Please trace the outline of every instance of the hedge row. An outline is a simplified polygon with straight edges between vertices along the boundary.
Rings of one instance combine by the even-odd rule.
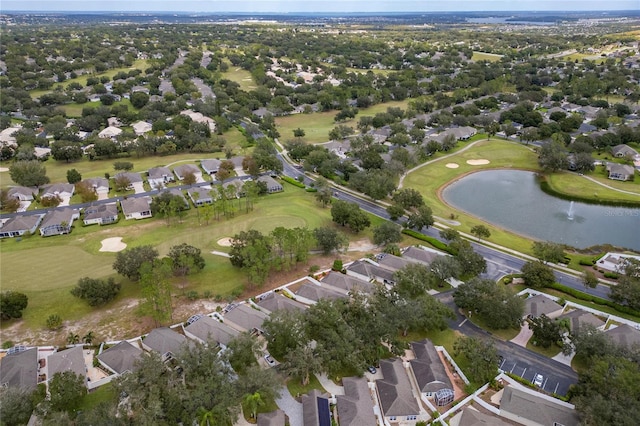
[[[457,255],[457,251],[446,244],[440,241],[435,238],[431,237],[410,229],[403,229],[402,233],[423,241],[427,242],[435,248],[446,252],[452,255]]]
[[[618,304],[612,301],[588,294],[564,285],[558,283],[554,283],[546,287],[560,291],[578,299],[581,300],[595,303],[599,305],[607,306],[622,313],[635,316],[640,318],[640,312],[632,308]]]
[[[281,179],[291,184],[300,188],[305,188],[306,186],[305,184],[298,181],[288,176],[281,176]]]
[[[540,175],[538,179],[539,184],[542,191],[557,198],[558,198],[570,201],[576,201],[591,204],[605,205],[617,207],[632,207],[636,208],[640,207],[640,202],[632,200],[617,200],[593,199],[595,198],[566,194],[553,189],[545,177]]]

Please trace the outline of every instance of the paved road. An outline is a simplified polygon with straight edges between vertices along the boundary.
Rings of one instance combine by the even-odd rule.
[[[450,321],[449,327],[465,335],[485,339],[492,339],[498,352],[504,359],[500,366],[501,370],[515,374],[531,382],[536,374],[543,374],[544,380],[542,388],[548,392],[566,395],[571,385],[577,383],[578,377],[571,367],[534,352],[510,342],[499,339],[469,321],[465,321],[465,317],[460,314],[453,300],[453,291],[449,291],[434,296],[439,300],[453,309],[456,314],[456,318]]]

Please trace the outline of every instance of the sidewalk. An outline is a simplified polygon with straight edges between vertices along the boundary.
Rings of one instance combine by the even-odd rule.
[[[343,387],[336,384],[331,380],[327,377],[325,373],[320,374],[316,374],[316,376],[326,391],[332,394],[333,396],[338,395],[344,395],[345,393]]]

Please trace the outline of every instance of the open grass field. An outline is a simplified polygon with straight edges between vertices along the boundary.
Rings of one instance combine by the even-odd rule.
[[[185,303],[186,299],[178,297],[184,292],[195,291],[202,297],[205,292],[211,295],[224,297],[244,290],[247,280],[243,273],[232,266],[227,258],[210,253],[214,250],[228,252],[230,248],[218,245],[219,239],[232,236],[243,230],[256,229],[266,234],[276,227],[307,227],[311,229],[332,224],[329,208],[320,208],[313,195],[286,183],[285,192],[262,197],[257,200],[253,211],[246,213],[243,199],[235,217],[227,220],[211,220],[209,224],[199,224],[195,209],[191,210],[182,223],[167,225],[166,220],[121,221],[117,224],[103,227],[93,226],[84,227],[77,221],[70,235],[45,238],[35,235],[24,238],[20,241],[13,239],[0,240],[0,272],[3,290],[23,291],[30,299],[21,322],[2,322],[3,340],[21,338],[20,332],[43,330],[47,316],[58,313],[67,324],[84,326],[87,317],[102,317],[94,323],[98,326],[127,331],[123,325],[141,321],[135,314],[135,302],[141,295],[138,285],[116,275],[111,267],[117,254],[100,252],[101,240],[111,237],[122,237],[128,248],[148,244],[157,248],[161,256],[167,254],[171,246],[185,242],[201,249],[207,265],[203,271],[189,278],[185,288],[176,278],[174,292],[178,304]],[[92,308],[69,293],[80,277],[98,278],[115,277],[123,286],[118,298],[103,307]],[[347,232],[348,237],[355,242],[370,238],[372,231],[368,230],[356,235]],[[383,219],[372,217],[373,227]],[[312,258],[303,269],[317,261]],[[121,312],[117,315],[107,315],[116,311]],[[36,340],[40,336],[30,336]],[[174,317],[174,321],[182,320]]]
[[[257,88],[257,86],[254,82],[250,72],[243,69],[239,67],[234,66],[229,62],[227,62],[229,66],[229,70],[222,74],[222,78],[238,83],[240,86],[241,90],[248,92]]]
[[[501,60],[504,55],[495,54],[489,53],[484,52],[474,51],[471,59],[474,61],[481,61],[496,62]]]
[[[407,175],[404,181],[404,187],[417,189],[421,192],[428,204],[432,209],[435,216],[449,219],[452,213],[461,224],[456,230],[469,233],[472,226],[483,224],[491,230],[490,241],[527,253],[530,252],[531,244],[530,239],[522,237],[457,210],[449,206],[439,199],[438,192],[449,182],[468,173],[480,170],[496,168],[538,170],[536,154],[528,148],[519,144],[496,139],[488,140],[481,140],[468,150],[425,166]],[[489,160],[489,164],[474,166],[467,164],[467,160],[484,159]],[[444,167],[448,163],[455,163],[460,166],[455,169]]]
[[[604,166],[597,166],[596,171],[586,174],[590,177],[605,185],[625,191],[634,193],[632,194],[611,190],[583,177],[570,173],[555,173],[546,177],[552,189],[563,193],[606,201],[611,201],[626,200],[640,202],[640,182],[636,181],[621,182],[608,179],[602,170]]]
[[[275,121],[281,136],[281,141],[285,141],[293,138],[293,131],[298,128],[304,129],[305,133],[304,140],[310,143],[320,143],[329,141],[329,133],[336,125],[340,124],[352,127],[355,129],[361,116],[373,116],[378,113],[386,111],[388,107],[397,107],[402,109],[406,109],[408,105],[408,101],[394,101],[385,103],[378,104],[365,109],[360,109],[358,114],[355,119],[339,123],[335,123],[334,118],[338,111],[331,111],[308,114],[298,114],[281,117],[276,117]]]

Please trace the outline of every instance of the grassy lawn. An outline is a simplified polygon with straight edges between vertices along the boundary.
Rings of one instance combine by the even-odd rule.
[[[519,328],[497,329],[492,328],[487,325],[485,319],[478,315],[474,315],[471,319],[472,322],[478,326],[489,332],[493,335],[502,340],[508,341],[514,338],[519,334],[520,330]]]
[[[562,193],[584,197],[592,198],[597,200],[610,201],[626,200],[640,202],[640,182],[633,181],[627,182],[620,182],[607,179],[601,172],[600,167],[595,171],[587,175],[593,178],[604,184],[621,190],[635,193],[635,195],[617,191],[604,187],[583,177],[570,173],[555,173],[547,176],[547,180],[552,189]]]
[[[324,394],[326,391],[318,380],[314,374],[310,376],[309,384],[305,386],[302,385],[302,380],[298,377],[289,377],[286,384],[288,390],[295,399],[297,396],[305,394],[314,389],[320,390]]]
[[[408,101],[395,101],[375,105],[365,109],[360,109],[358,114],[355,119],[339,123],[335,123],[334,118],[339,111],[331,111],[308,114],[297,114],[281,117],[276,117],[275,120],[283,142],[293,138],[293,130],[300,128],[305,131],[305,135],[304,140],[310,143],[320,143],[329,141],[329,133],[336,125],[340,124],[352,127],[355,129],[361,116],[373,116],[378,113],[386,111],[388,107],[397,107],[402,109],[406,109],[408,105]]]
[[[250,72],[243,69],[239,67],[234,66],[229,62],[227,62],[229,66],[229,70],[222,74],[222,78],[238,83],[240,85],[240,89],[248,92],[257,88],[257,86],[253,80]]]
[[[217,244],[218,239],[232,236],[243,230],[254,229],[267,233],[278,226],[314,228],[331,224],[330,209],[319,208],[313,195],[287,184],[283,193],[268,195],[257,200],[253,212],[245,213],[244,204],[232,219],[213,220],[207,225],[198,223],[195,209],[191,209],[183,222],[168,226],[165,220],[125,221],[104,227],[92,226],[83,227],[77,220],[70,235],[43,238],[37,235],[25,237],[20,241],[13,239],[0,240],[0,273],[3,290],[17,290],[25,293],[29,298],[29,306],[24,312],[23,325],[34,330],[43,328],[46,318],[51,314],[59,314],[64,320],[77,321],[90,314],[107,311],[123,301],[140,298],[140,290],[138,285],[116,275],[111,267],[117,254],[99,252],[103,238],[120,236],[129,247],[149,244],[157,248],[161,255],[166,255],[171,246],[185,242],[201,249],[206,262],[205,270],[190,278],[183,291],[197,291],[200,296],[205,292],[215,295],[225,296],[244,288],[246,277],[241,271],[231,266],[229,259],[209,253],[213,250],[228,251],[229,247],[222,247]],[[98,278],[116,277],[122,284],[122,290],[116,300],[100,308],[91,308],[84,302],[72,296],[70,291],[81,277]],[[368,234],[364,232],[357,235],[348,235],[353,239],[365,238]],[[175,294],[179,295],[181,291],[176,284]],[[10,326],[11,322],[3,322],[3,327]],[[35,264],[39,273],[32,273]]]
[[[534,345],[532,342],[535,339],[532,337],[527,343],[526,348],[530,350],[538,353],[549,358],[551,358],[559,354],[561,350],[557,345],[553,344],[548,348],[542,348],[544,347]]]
[[[278,406],[273,398],[265,398],[262,405],[258,406],[256,412],[257,414],[264,413],[268,413],[277,410]],[[245,420],[251,423],[256,423],[257,419],[251,417],[252,413],[250,411],[247,407],[247,405],[243,403],[242,405],[242,409],[244,416]]]
[[[640,317],[621,312],[608,306],[596,304],[597,303],[581,300],[573,297],[567,294],[554,289],[546,288],[542,292],[559,297],[567,301],[570,301],[574,303],[594,309],[596,309],[604,313],[613,315],[633,321],[640,322]]]
[[[481,61],[496,62],[501,60],[504,55],[495,54],[483,52],[474,51],[472,56],[472,60],[475,61]]]
[[[113,384],[109,383],[99,387],[93,391],[85,395],[82,399],[79,411],[88,411],[94,408],[102,402],[110,401],[115,399],[116,395],[112,385]]]
[[[438,196],[439,191],[445,187],[451,181],[473,171],[498,168],[513,169],[538,170],[536,154],[525,146],[516,143],[495,139],[489,141],[483,140],[468,150],[425,166],[407,175],[404,181],[404,187],[416,189],[420,191],[436,216],[449,219],[453,213],[461,225],[455,229],[469,233],[472,226],[483,224],[489,228],[491,233],[490,241],[527,253],[531,250],[531,240],[520,236],[494,225],[490,224],[470,215],[457,210],[443,202]],[[487,159],[490,163],[486,165],[474,166],[468,165],[467,161],[474,159]],[[455,169],[444,167],[448,163],[456,163],[459,167]]]

